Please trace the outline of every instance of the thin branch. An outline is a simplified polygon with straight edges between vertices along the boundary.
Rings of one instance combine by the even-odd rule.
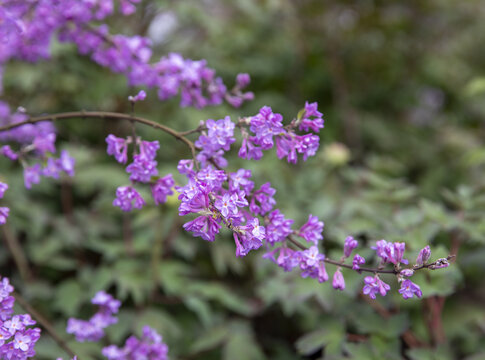
[[[30,270],[28,262],[24,252],[16,236],[13,232],[8,223],[1,226],[1,231],[6,242],[7,246],[12,254],[15,263],[18,269],[19,269],[20,275],[24,282],[29,283],[32,279],[32,274]]]
[[[361,267],[357,270],[353,269],[352,265],[344,264],[340,261],[333,260],[325,257],[324,262],[334,265],[343,267],[349,269],[353,270],[359,273],[364,272],[378,273],[391,274],[397,275],[403,269],[397,270],[396,269],[390,270],[385,270],[377,268],[369,268]],[[434,262],[410,268],[415,271],[423,269],[432,268],[442,263],[444,259],[439,259]],[[292,236],[288,234],[287,238],[290,242],[301,250],[307,250],[308,248],[302,244]],[[448,261],[454,258],[456,255],[450,255],[445,259]]]
[[[195,162],[196,154],[196,150],[192,141],[191,141],[175,130],[169,127],[147,119],[136,116],[121,113],[98,111],[79,111],[75,112],[66,112],[49,115],[45,115],[34,117],[29,117],[26,121],[15,123],[0,127],[0,132],[6,131],[28,124],[33,124],[44,121],[54,121],[65,120],[74,118],[97,119],[108,119],[125,120],[140,123],[160,130],[172,136],[186,144],[189,147]]]
[[[60,347],[73,359],[76,355],[70,347],[66,343],[56,332],[54,328],[51,323],[38,312],[18,293],[14,290],[13,294],[17,302],[43,327]]]

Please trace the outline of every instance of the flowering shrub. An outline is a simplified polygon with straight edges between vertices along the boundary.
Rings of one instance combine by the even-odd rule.
[[[362,239],[346,234],[342,251],[332,258],[322,247],[324,223],[313,213],[303,215],[309,219],[300,225],[286,214],[283,207],[277,206],[278,194],[271,182],[257,183],[249,166],[232,165],[229,153],[236,148],[239,160],[233,164],[250,164],[270,156],[268,150],[275,149],[276,157],[287,162],[289,167],[301,164],[317,154],[325,122],[316,102],[307,101],[299,112],[289,121],[267,104],[253,114],[202,120],[197,127],[181,131],[138,115],[147,100],[156,95],[161,102],[180,96],[180,106],[200,109],[225,103],[237,108],[254,99],[254,94],[245,90],[250,84],[250,75],[242,72],[236,76],[235,85],[229,89],[205,60],[191,60],[173,52],[156,61],[152,59],[153,48],[150,39],[138,35],[130,36],[112,33],[106,22],[110,16],[127,16],[135,13],[137,1],[88,0],[59,2],[48,0],[34,2],[10,0],[3,2],[0,10],[0,75],[8,63],[16,61],[38,62],[50,58],[50,42],[55,41],[70,44],[98,65],[125,77],[129,86],[144,88],[127,99],[132,112],[78,111],[36,116],[33,109],[18,108],[14,110],[4,101],[0,102],[0,139],[3,143],[0,153],[11,162],[22,167],[25,189],[35,188],[43,176],[58,179],[75,176],[76,159],[65,149],[58,152],[56,141],[63,132],[55,127],[60,121],[103,119],[126,122],[131,130],[130,135],[120,136],[110,133],[104,139],[107,145],[106,152],[125,168],[125,177],[113,191],[112,204],[127,216],[146,207],[163,205],[176,193],[178,201],[178,215],[184,218],[182,228],[194,236],[213,242],[229,230],[234,241],[233,252],[236,257],[245,257],[257,251],[286,272],[294,270],[303,278],[310,278],[322,283],[330,280],[327,267],[332,266],[332,288],[342,291],[346,289],[345,272],[366,273],[360,286],[362,294],[374,300],[377,294],[385,297],[392,287],[381,278],[386,274],[394,276],[399,286],[397,292],[405,299],[424,296],[419,284],[410,280],[417,272],[447,268],[453,256],[432,258],[430,246],[411,250],[418,254],[416,260],[406,253],[406,242],[380,240],[372,243],[371,251],[363,245]],[[35,356],[34,345],[41,335],[38,328],[26,328],[35,324],[29,315],[12,315],[12,288],[4,277],[5,314],[0,325],[1,344],[0,348],[6,359],[23,359]],[[105,329],[117,323],[116,314],[121,303],[105,291],[98,291],[91,302],[100,308],[89,320],[68,319],[66,332],[74,335],[78,342],[99,342],[105,335]],[[168,347],[154,329],[144,325],[142,337],[130,336],[122,348],[115,345],[103,347],[101,354],[108,359],[167,359]],[[187,147],[190,157],[178,160],[177,174],[165,173],[159,167],[160,153],[171,144],[154,139],[155,131],[141,137],[139,128],[141,124],[167,134]],[[8,223],[11,210],[3,205],[0,209],[0,224]],[[0,199],[8,190],[7,183],[0,182]],[[70,356],[75,357],[74,351],[67,347]]]

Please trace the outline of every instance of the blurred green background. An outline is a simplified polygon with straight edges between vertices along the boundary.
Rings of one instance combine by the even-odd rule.
[[[393,277],[384,278],[393,288],[388,296],[374,301],[361,297],[363,277],[344,270],[347,288],[342,294],[326,284],[299,277],[298,272],[286,273],[254,251],[245,258],[237,259],[231,234],[226,231],[212,244],[184,232],[175,197],[162,207],[151,205],[126,215],[111,205],[117,187],[129,182],[123,167],[107,156],[105,138],[110,132],[120,136],[130,135],[130,124],[111,121],[74,120],[58,123],[60,148],[68,149],[76,159],[76,177],[58,182],[43,179],[31,192],[24,189],[20,168],[0,158],[1,175],[11,186],[4,200],[12,209],[8,224],[1,228],[1,237],[20,246],[16,260],[3,241],[0,246],[0,274],[10,277],[18,290],[64,334],[68,316],[87,318],[95,311],[88,301],[97,290],[107,289],[123,301],[118,324],[111,327],[103,344],[78,344],[65,335],[82,359],[101,359],[100,348],[111,343],[121,345],[128,334],[141,332],[142,325],[149,324],[162,333],[172,359],[434,359],[485,359],[485,250],[484,139],[485,100],[485,3],[481,1],[392,1],[189,0],[183,1],[143,1],[133,17],[111,17],[112,32],[149,35],[155,43],[155,58],[174,51],[192,59],[205,59],[231,87],[237,72],[250,73],[255,100],[236,110],[227,105],[200,110],[178,107],[179,98],[161,103],[152,90],[135,113],[184,131],[197,127],[200,120],[254,115],[264,104],[291,120],[307,101],[317,101],[325,119],[319,154],[295,166],[279,160],[270,150],[260,162],[238,160],[236,150],[229,156],[231,172],[243,166],[251,169],[257,185],[269,181],[277,190],[278,209],[295,220],[295,229],[305,222],[310,213],[325,221],[323,246],[331,258],[339,258],[345,237],[353,234],[365,249],[358,252],[373,257],[370,248],[376,240],[405,241],[410,262],[424,245],[431,244],[432,259],[456,253],[456,262],[448,269],[420,274],[413,278],[423,291],[423,299],[402,300]],[[138,92],[126,86],[126,80],[78,55],[74,46],[52,43],[52,60],[35,64],[9,63],[5,74],[5,99],[13,106],[22,106],[34,114],[81,110],[130,111],[127,96]],[[145,140],[160,140],[159,173],[171,173],[181,182],[175,168],[179,159],[191,156],[184,145],[150,128],[136,128]],[[46,334],[38,343],[38,359],[51,359],[64,354]]]

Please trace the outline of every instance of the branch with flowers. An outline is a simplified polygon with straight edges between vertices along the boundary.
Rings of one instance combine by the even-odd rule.
[[[311,277],[321,283],[329,280],[326,263],[337,267],[333,275],[332,286],[338,290],[346,289],[342,268],[374,274],[364,278],[363,293],[375,300],[377,293],[384,297],[391,287],[380,278],[384,274],[394,275],[401,285],[399,291],[404,299],[423,296],[420,287],[410,280],[416,271],[441,269],[448,266],[452,256],[431,261],[430,246],[423,247],[413,265],[405,257],[405,243],[379,240],[373,248],[379,261],[376,267],[363,267],[371,261],[354,252],[359,242],[349,235],[345,240],[343,254],[339,260],[330,259],[319,249],[324,223],[311,213],[307,222],[297,229],[292,229],[293,221],[276,208],[275,190],[269,181],[258,187],[252,179],[252,172],[245,168],[225,170],[229,165],[225,155],[236,142],[237,131],[241,138],[238,156],[249,161],[259,161],[266,151],[275,148],[277,157],[293,164],[315,155],[319,147],[319,131],[324,128],[324,120],[316,102],[306,104],[292,120],[284,124],[282,115],[264,105],[256,115],[240,117],[235,123],[229,116],[218,120],[209,119],[200,123],[197,128],[180,132],[160,123],[134,115],[135,105],[146,99],[147,93],[142,90],[137,94],[128,98],[133,110],[132,114],[98,111],[82,111],[32,116],[23,107],[12,112],[7,103],[0,101],[0,141],[9,143],[0,147],[0,154],[23,167],[25,188],[30,189],[44,177],[59,179],[62,175],[74,176],[75,161],[66,150],[56,157],[56,130],[53,123],[65,120],[108,119],[131,122],[132,134],[123,138],[110,133],[106,139],[107,151],[117,162],[126,166],[127,182],[116,189],[113,205],[125,213],[144,208],[148,199],[142,197],[139,188],[149,187],[154,204],[161,205],[176,191],[179,195],[179,216],[195,216],[182,226],[194,236],[213,243],[224,226],[232,232],[236,257],[243,257],[252,251],[263,249],[263,258],[271,260],[286,272],[298,268],[303,278]],[[126,77],[130,85],[156,90],[159,99],[163,101],[180,94],[182,107],[191,106],[198,108],[227,102],[235,107],[253,99],[253,93],[243,91],[251,83],[249,74],[238,74],[234,88],[229,90],[204,60],[194,61],[172,53],[154,63],[150,63],[152,52],[150,40],[139,36],[111,35],[107,25],[93,26],[92,21],[102,21],[114,12],[113,1],[65,1],[55,5],[46,0],[33,4],[10,0],[0,10],[0,35],[7,40],[0,43],[0,75],[4,66],[10,59],[38,61],[49,56],[48,41],[55,36],[61,41],[74,44],[82,55],[87,55],[96,63]],[[30,315],[13,315],[13,289],[7,278],[3,278],[0,290],[1,315],[0,326],[0,355],[9,359],[26,359],[35,355],[34,345],[41,335]],[[75,336],[77,341],[99,341],[104,335],[104,329],[117,322],[116,314],[121,303],[102,290],[91,301],[100,309],[88,320],[70,318],[66,331]],[[186,178],[178,185],[171,174],[160,175],[157,166],[158,141],[146,140],[137,135],[135,124],[141,124],[169,134],[189,148],[191,158],[179,160],[177,171]],[[103,355],[110,360],[132,359],[142,352],[150,359],[165,359],[169,350],[155,330],[146,327],[142,339],[130,337],[122,349],[113,345],[103,348]],[[131,15],[138,0],[120,1],[119,9],[123,15]],[[10,213],[9,207],[0,207],[0,224],[5,224]],[[0,199],[9,187],[0,181]],[[75,356],[71,349],[66,349],[70,357]],[[195,134],[199,137],[193,141],[188,137]]]

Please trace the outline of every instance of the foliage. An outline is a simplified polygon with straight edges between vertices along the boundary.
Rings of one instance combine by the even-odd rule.
[[[111,205],[116,187],[127,180],[122,167],[106,155],[105,137],[110,133],[129,135],[129,123],[68,121],[57,125],[63,145],[76,159],[76,176],[57,183],[45,180],[28,192],[23,187],[22,173],[5,159],[0,159],[1,176],[9,179],[8,207],[12,208],[8,224],[1,229],[3,238],[12,237],[18,240],[28,262],[21,271],[3,241],[0,256],[0,274],[10,277],[16,288],[64,334],[68,316],[87,318],[94,312],[88,301],[98,290],[110,290],[123,302],[118,325],[107,329],[109,343],[122,343],[131,332],[139,334],[146,323],[161,332],[173,358],[236,359],[337,359],[341,358],[478,359],[485,353],[484,331],[485,325],[483,266],[485,227],[483,120],[485,115],[482,65],[484,24],[479,15],[485,11],[479,1],[385,3],[340,1],[156,1],[144,1],[132,18],[113,19],[112,27],[129,34],[155,34],[155,21],[164,31],[158,35],[156,50],[161,56],[173,50],[195,59],[203,58],[227,80],[239,72],[250,72],[255,100],[236,110],[226,105],[199,109],[179,108],[177,99],[161,103],[150,91],[145,102],[136,106],[136,113],[182,131],[195,128],[202,119],[255,114],[266,103],[290,119],[306,99],[317,101],[326,118],[320,153],[303,164],[292,165],[268,155],[257,163],[230,157],[234,172],[240,164],[250,168],[260,184],[271,180],[280,208],[302,225],[310,212],[325,221],[324,248],[331,257],[339,258],[345,237],[351,234],[367,247],[382,239],[404,242],[413,255],[429,243],[435,257],[457,254],[456,262],[446,271],[418,274],[424,299],[403,301],[397,293],[370,301],[361,294],[362,277],[344,270],[348,290],[342,293],[293,273],[285,273],[255,252],[242,259],[234,257],[234,243],[229,231],[211,244],[185,233],[176,211],[179,201],[173,196],[163,207],[150,206],[126,216]],[[54,42],[52,60],[38,64],[10,63],[4,75],[6,101],[39,113],[79,109],[130,112],[127,96],[136,93],[127,87],[123,79],[79,56],[74,48]],[[146,140],[161,140],[160,173],[174,172],[178,159],[189,156],[187,149],[164,134],[141,127],[136,129]],[[103,344],[78,344],[72,338],[68,343],[83,360],[98,357]],[[38,359],[50,359],[62,353],[49,337],[43,336],[37,345]]]

